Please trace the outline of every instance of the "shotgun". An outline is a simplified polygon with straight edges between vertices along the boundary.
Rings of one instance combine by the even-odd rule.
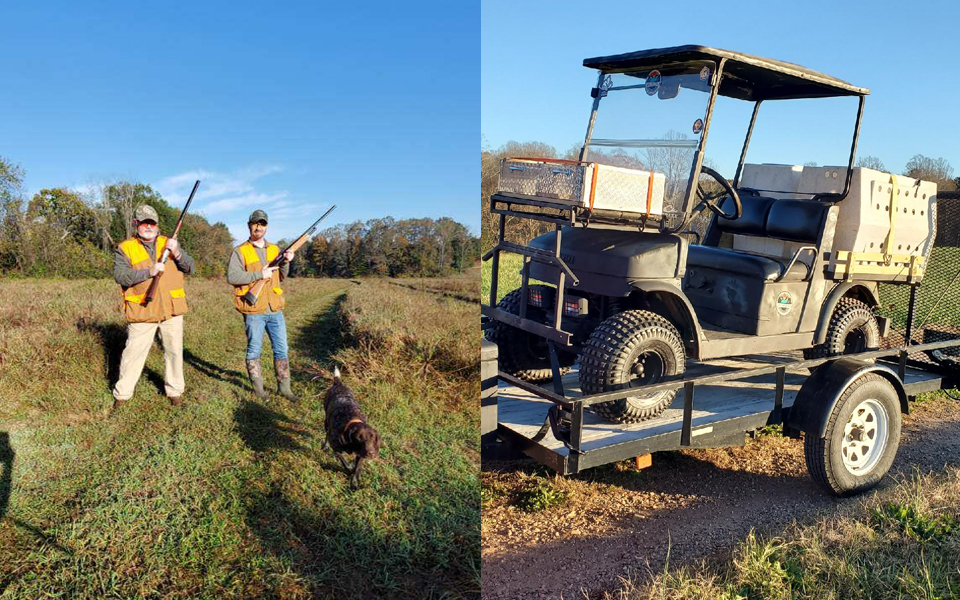
[[[172,235],[170,239],[176,239],[184,220],[184,218],[201,181],[197,180],[194,185],[192,190],[182,211]],[[160,277],[162,276],[162,271],[153,277],[144,299],[144,304],[148,304],[154,297],[159,284]],[[169,249],[166,246],[158,262],[165,263],[170,253]]]
[[[282,265],[285,260],[285,253],[289,251],[296,251],[306,242],[316,229],[319,223],[331,213],[337,206],[333,205],[316,221],[302,234],[279,253],[277,257],[270,262],[266,267],[278,267]],[[251,306],[255,305],[264,286],[268,281],[264,279],[260,279],[250,287],[246,294],[242,295],[242,299]]]

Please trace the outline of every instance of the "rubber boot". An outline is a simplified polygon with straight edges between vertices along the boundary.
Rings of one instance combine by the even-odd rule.
[[[278,392],[285,398],[292,401],[297,401],[298,399],[293,393],[290,386],[291,383],[290,376],[289,359],[275,359],[275,367],[278,384]]]
[[[256,396],[260,399],[267,399],[269,396],[264,388],[260,359],[247,359],[246,364],[247,370]]]

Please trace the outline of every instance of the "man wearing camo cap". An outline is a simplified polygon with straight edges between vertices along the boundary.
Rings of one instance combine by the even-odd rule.
[[[157,211],[149,205],[140,205],[134,212],[135,235],[120,243],[114,257],[114,279],[122,288],[124,314],[127,321],[127,339],[121,360],[119,378],[113,390],[115,410],[132,397],[158,329],[163,343],[165,367],[164,381],[166,394],[174,406],[182,405],[185,386],[183,371],[183,314],[188,311],[184,286],[184,276],[194,272],[194,261],[179,245],[177,240],[159,235]],[[145,302],[145,296],[153,277],[160,274],[156,292],[151,302]],[[165,248],[169,250],[169,260],[165,263],[158,262]]]
[[[229,283],[235,287],[234,300],[235,308],[243,314],[247,339],[246,365],[256,396],[261,399],[269,397],[265,391],[260,359],[264,331],[268,334],[273,349],[274,363],[279,393],[289,400],[297,400],[290,387],[290,373],[286,327],[282,310],[285,304],[281,283],[289,273],[289,263],[296,257],[293,251],[285,252],[283,264],[277,268],[268,266],[280,253],[280,247],[265,241],[265,235],[268,223],[267,214],[261,210],[254,210],[248,219],[249,239],[235,248],[229,260],[227,278]],[[255,304],[251,306],[241,297],[259,280],[267,280]]]

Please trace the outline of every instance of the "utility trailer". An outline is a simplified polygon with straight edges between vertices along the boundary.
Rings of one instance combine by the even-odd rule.
[[[851,455],[846,462],[855,469],[857,460],[869,462],[865,481],[858,474],[845,484],[830,481],[842,474],[843,450],[836,456],[825,454],[810,456],[817,448],[807,448],[808,467],[814,480],[828,492],[845,496],[863,492],[875,485],[892,464],[899,438],[900,414],[909,412],[909,400],[920,393],[957,387],[952,369],[907,358],[911,352],[956,349],[960,341],[949,340],[903,349],[889,349],[830,359],[805,360],[789,355],[755,355],[706,362],[691,366],[683,380],[657,385],[679,391],[671,406],[657,417],[637,424],[616,424],[589,412],[589,406],[627,396],[628,390],[582,396],[575,370],[562,377],[563,395],[499,372],[497,436],[507,444],[563,475],[571,475],[596,466],[662,451],[743,445],[749,433],[768,425],[783,424],[785,433],[799,439],[801,431],[812,438],[827,439],[843,430],[829,421],[845,391],[881,379],[896,407],[885,416],[887,432],[876,431],[876,437],[868,440],[869,424],[864,430],[857,459]],[[817,470],[816,462],[833,460],[839,464]],[[811,376],[806,370],[820,366]],[[849,418],[838,426],[847,427]]]

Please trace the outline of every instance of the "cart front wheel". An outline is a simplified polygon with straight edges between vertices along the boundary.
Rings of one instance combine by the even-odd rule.
[[[604,320],[591,335],[583,348],[580,364],[579,378],[584,395],[633,387],[639,388],[663,382],[684,372],[685,353],[682,341],[676,329],[668,320],[653,312],[641,310],[628,310]],[[619,400],[597,404],[592,407],[598,415],[614,422],[631,423],[643,421],[657,416],[669,406],[676,394],[676,390],[634,396]]]
[[[859,494],[873,488],[889,470],[897,453],[901,430],[901,418],[899,398],[892,384],[880,375],[872,373],[860,377],[845,390],[834,406],[828,419],[825,436],[821,438],[816,432],[806,432],[804,448],[808,471],[815,482],[831,494],[844,497]]]

